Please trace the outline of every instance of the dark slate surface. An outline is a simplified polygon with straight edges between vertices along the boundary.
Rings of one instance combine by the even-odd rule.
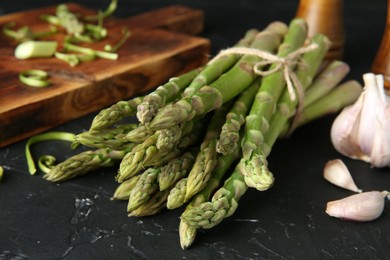
[[[334,116],[329,116],[298,129],[289,140],[278,140],[269,158],[270,167],[276,178],[275,186],[266,192],[248,191],[242,199],[236,213],[213,229],[201,231],[192,247],[185,252],[180,248],[178,234],[179,217],[183,209],[165,211],[153,217],[141,218],[128,218],[125,212],[126,203],[110,201],[110,197],[116,186],[113,178],[116,169],[101,170],[63,184],[52,184],[42,179],[42,174],[30,177],[25,163],[24,152],[24,141],[0,150],[0,163],[5,169],[5,176],[0,185],[0,259],[224,259],[390,259],[390,215],[388,203],[381,218],[369,223],[357,223],[343,221],[327,216],[324,211],[327,201],[336,199],[352,194],[327,183],[322,177],[323,166],[329,159],[342,158],[352,173],[359,187],[365,190],[375,190],[390,189],[390,169],[372,169],[369,165],[342,157],[333,148],[329,139],[329,131]],[[206,27],[202,36],[212,39],[212,53],[232,45],[248,29],[253,27],[262,28],[272,21],[277,20],[288,22],[294,16],[298,1],[275,0],[209,1],[204,0],[192,1],[187,0],[171,1],[154,0],[132,1],[121,0],[117,16],[124,17],[174,3],[179,3],[204,9],[206,14]],[[347,37],[345,59],[351,66],[352,70],[348,77],[361,81],[361,75],[369,70],[383,33],[386,17],[386,1],[346,0],[344,17]],[[62,3],[62,1],[52,1],[2,0],[0,4],[0,15],[30,8]],[[66,143],[39,144],[34,148],[34,154],[57,154],[59,161],[73,154]],[[94,114],[85,117],[59,127],[55,130],[78,133],[88,129]],[[109,1],[85,0],[76,2],[95,9],[104,8]]]

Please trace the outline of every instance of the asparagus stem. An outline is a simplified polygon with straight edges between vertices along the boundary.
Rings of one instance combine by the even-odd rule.
[[[160,172],[160,168],[159,167],[155,168],[149,168],[142,173],[136,184],[131,191],[127,207],[127,211],[129,212],[135,209],[146,202],[150,197],[154,193],[158,190],[158,175]]]
[[[331,90],[340,83],[343,78],[347,75],[350,69],[348,64],[341,61],[335,60],[330,63],[314,80],[312,84],[307,88],[309,89],[305,92],[304,101],[303,99],[304,104],[303,108],[304,108],[312,104]],[[320,87],[316,86],[320,85]]]
[[[77,33],[81,34],[84,30],[84,25],[78,19],[76,15],[69,10],[66,4],[61,4],[57,6],[56,12],[56,16],[58,19],[58,23],[66,30],[68,34],[73,34]]]
[[[339,111],[343,108],[355,102],[360,95],[362,91],[362,86],[356,80],[350,80],[346,82],[341,84],[340,84],[327,94],[322,97],[315,102],[305,108],[299,118],[297,123],[297,127],[308,123],[320,117],[324,116],[328,114],[335,113]]]
[[[127,133],[135,128],[137,124],[122,124],[115,128],[109,129],[105,129],[98,131],[89,131],[78,134],[75,138],[75,141],[86,146],[97,148],[109,148],[115,150],[125,150],[125,149],[129,150],[136,145],[129,142],[123,138]]]
[[[114,13],[117,8],[118,2],[118,0],[111,0],[111,1],[109,5],[105,10],[101,12],[101,15],[93,15],[85,16],[84,19],[88,21],[94,21],[98,20],[102,18],[105,18],[109,16]]]
[[[188,87],[184,90],[183,97],[189,98],[195,94],[200,88],[213,82],[234,65],[238,60],[240,56],[236,54],[228,54],[217,60],[216,62],[207,64],[203,70],[198,74]],[[239,40],[235,46],[249,46],[253,41],[258,33],[258,30],[252,29],[246,32],[243,38]]]
[[[265,157],[259,148],[263,141],[265,133],[267,133],[269,126],[269,122],[275,110],[275,106],[285,87],[286,82],[281,71],[277,71],[264,77],[261,85],[253,103],[249,114],[246,118],[245,134],[242,144],[243,157],[239,164],[239,168],[244,176],[248,185],[252,185],[259,190],[267,190],[273,183],[274,179],[272,174],[268,169],[266,165],[260,168],[255,168],[265,161]],[[307,26],[304,20],[296,18],[291,21],[288,31],[283,42],[280,46],[277,55],[280,57],[285,57],[302,46],[306,38],[307,32]],[[271,70],[277,65],[273,64]]]
[[[196,158],[193,166],[188,176],[187,184],[186,186],[185,201],[189,201],[194,195],[205,187],[217,162],[217,155],[216,148],[217,140],[219,136],[221,129],[222,125],[224,124],[226,115],[230,109],[233,102],[231,101],[226,103],[220,108],[215,111],[211,119],[204,139],[200,146],[200,150]]]
[[[141,175],[136,175],[120,184],[116,189],[111,199],[114,200],[129,200],[130,194],[132,190],[136,185]]]
[[[236,149],[227,155],[219,154],[217,160],[217,164],[212,173],[210,179],[207,184],[200,192],[195,195],[191,201],[187,206],[184,212],[188,212],[194,207],[196,207],[205,202],[208,201],[211,195],[219,186],[220,182],[229,169],[235,161],[239,158],[241,147],[237,145]],[[179,226],[180,243],[182,248],[185,249],[192,245],[195,239],[197,231],[197,228],[190,226],[184,221],[181,218]],[[242,130],[240,137],[242,137]]]
[[[232,99],[239,94],[250,85],[257,76],[253,71],[254,64],[261,60],[259,57],[251,55],[244,55],[231,69],[222,75],[216,80],[209,85],[201,88],[189,99],[184,98],[175,103],[166,106],[159,111],[150,123],[149,127],[153,129],[158,129],[169,128],[184,121],[192,119],[196,115],[203,115],[222,106],[222,104]],[[280,28],[286,25],[279,23],[269,27],[257,35],[250,47],[271,52],[275,50],[281,41]]]
[[[310,52],[308,52],[303,55],[301,64],[297,66],[296,73],[297,77],[301,84],[303,92],[309,87],[312,82],[315,75],[327,51],[329,46],[329,40],[324,36],[319,34],[312,37],[312,42],[318,45],[318,48]],[[284,126],[298,105],[298,100],[291,100],[288,92],[286,90],[277,105],[278,109],[274,114],[272,120],[274,120],[271,125],[269,129],[269,133],[267,135],[266,148],[259,147],[258,149],[262,149],[265,157],[267,157],[270,152],[271,147],[276,140],[279,136]],[[294,120],[292,123],[295,124]],[[295,127],[294,125],[291,127]]]
[[[209,202],[204,202],[200,204],[185,211],[181,216],[181,220],[187,223],[190,227],[195,228],[202,228],[206,229],[211,228],[217,225],[225,218],[232,215],[236,209],[238,205],[238,201],[248,188],[244,180],[244,176],[240,172],[237,166],[236,168],[229,178],[225,181],[224,186],[219,189],[213,196],[212,200]]]
[[[159,108],[163,106],[167,103],[173,101],[182,90],[187,87],[190,82],[194,79],[201,69],[199,68],[186,73],[178,77],[174,77],[170,79],[167,83],[159,87],[148,95],[146,95],[143,101],[137,108],[137,117],[140,122],[144,124],[149,122],[152,118],[157,112]]]
[[[235,102],[232,108],[229,112],[226,117],[226,121],[222,128],[218,141],[216,149],[217,149],[217,152],[226,155],[236,150],[238,145],[239,133],[241,128],[245,122],[245,118],[253,102],[255,94],[257,93],[261,80],[258,78],[245,90],[241,93],[239,97]]]
[[[144,97],[136,97],[127,101],[120,101],[110,107],[102,110],[97,114],[93,120],[91,125],[90,130],[98,130],[106,128],[113,125],[121,120],[126,117],[134,116],[136,112],[138,106],[142,101]]]
[[[88,151],[82,152],[73,156],[69,158],[63,162],[58,164],[42,177],[46,179],[46,180],[54,182],[61,182],[75,177],[80,176],[92,171],[105,167],[110,167],[114,165],[115,161],[123,158],[125,151],[116,151],[109,149],[103,148],[92,151]]]
[[[237,208],[239,199],[241,198],[248,188],[243,175],[241,175],[238,165],[234,171],[221,188],[216,192],[210,202],[202,202],[192,206],[181,215],[181,222],[184,222],[183,230],[189,229],[193,233],[193,229],[204,228],[211,228],[215,226],[224,219],[232,215]],[[329,112],[336,112],[346,105],[351,104],[358,98],[362,90],[362,88],[358,82],[354,81],[349,81],[342,84],[304,110],[303,114],[308,116],[308,121],[304,115],[300,119],[300,125],[304,124]],[[264,141],[268,141],[268,136],[271,132],[267,132]],[[191,236],[192,235],[187,235],[186,241]],[[271,119],[271,124],[276,121]],[[184,232],[180,228],[179,231]],[[267,144],[271,146],[273,144]]]
[[[144,142],[137,145],[125,156],[120,164],[119,170],[116,178],[118,182],[122,182],[127,179],[135,175],[139,172],[147,167],[152,166],[161,166],[167,163],[167,162],[183,153],[184,150],[195,142],[199,137],[198,133],[203,129],[203,122],[200,121],[193,125],[192,132],[184,136],[177,145],[176,145],[171,149],[159,150],[156,146],[158,135],[156,133],[146,139]]]
[[[130,142],[137,143],[141,143],[143,142],[149,137],[155,133],[155,131],[151,130],[144,125],[140,124],[137,127],[127,133],[124,137],[124,139]]]
[[[198,152],[197,150],[193,150],[184,153],[180,156],[170,161],[164,166],[161,169],[161,171],[158,177],[159,188],[161,191],[165,190],[169,188],[173,185],[179,180],[187,176],[193,165],[195,160],[195,156]]]
[[[56,50],[58,43],[54,41],[28,41],[20,43],[15,49],[15,53],[14,54],[17,59],[21,59],[21,60],[33,58],[49,57],[53,56],[56,51]]]

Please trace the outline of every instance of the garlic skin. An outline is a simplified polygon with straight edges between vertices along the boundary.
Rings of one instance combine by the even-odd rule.
[[[363,74],[364,88],[362,93],[355,103],[343,109],[334,121],[331,128],[331,140],[335,149],[342,154],[350,158],[364,161],[371,164],[374,167],[390,167],[390,98],[385,92],[383,77],[382,75],[376,75],[372,73]]]
[[[360,193],[362,190],[358,188],[353,179],[347,167],[342,160],[338,159],[334,159],[327,162],[325,165],[323,173],[323,177],[328,181],[333,184],[345,189]]]
[[[357,194],[338,200],[328,202],[325,210],[328,215],[345,220],[349,220],[363,222],[371,221],[377,219],[382,213],[384,209],[385,202],[385,198],[389,196],[389,192],[385,191],[381,192],[377,191],[370,191]]]

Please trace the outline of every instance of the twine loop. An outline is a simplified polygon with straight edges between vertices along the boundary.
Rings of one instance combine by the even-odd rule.
[[[255,74],[262,76],[266,76],[276,72],[281,71],[286,82],[287,87],[291,100],[294,101],[297,99],[294,89],[295,88],[298,94],[300,101],[303,97],[303,88],[299,80],[293,70],[294,67],[299,61],[300,56],[305,53],[315,49],[319,46],[313,42],[312,44],[302,47],[284,57],[280,57],[265,51],[260,50],[248,47],[234,47],[223,50],[208,63],[211,63],[218,59],[223,55],[232,54],[251,55],[256,56],[262,59],[262,61],[260,61],[255,64],[253,69]],[[274,67],[268,70],[262,70],[262,67],[266,65],[272,65],[276,65]]]

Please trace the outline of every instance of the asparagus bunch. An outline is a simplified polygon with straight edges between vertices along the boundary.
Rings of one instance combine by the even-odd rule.
[[[280,22],[272,23],[262,31],[250,30],[236,45],[276,56],[281,59],[293,59],[286,62],[287,69],[297,77],[301,86],[292,93],[301,98],[292,100],[285,76],[276,64],[266,65],[268,61],[257,55],[230,53],[210,62],[203,67],[173,78],[147,95],[126,101],[120,101],[108,108],[104,109],[94,118],[89,131],[77,135],[75,142],[98,149],[78,154],[57,165],[44,177],[51,181],[62,181],[102,167],[114,166],[117,161],[119,169],[115,179],[119,184],[112,198],[116,200],[128,200],[127,211],[129,216],[136,217],[154,215],[165,208],[172,209],[187,204],[180,220],[179,233],[182,248],[188,248],[194,241],[198,228],[211,228],[233,214],[237,208],[240,199],[251,186],[259,190],[267,190],[274,182],[274,178],[268,167],[267,157],[278,138],[289,136],[294,129],[323,115],[336,112],[356,100],[361,91],[361,86],[355,81],[341,82],[350,69],[345,63],[336,60],[320,71],[324,55],[328,47],[328,39],[320,34],[308,40],[306,23],[300,19],[294,19],[288,26]],[[295,52],[312,43],[317,47],[305,53]],[[122,123],[122,118],[139,118],[136,124]],[[269,70],[268,75],[258,74],[255,69]]]

